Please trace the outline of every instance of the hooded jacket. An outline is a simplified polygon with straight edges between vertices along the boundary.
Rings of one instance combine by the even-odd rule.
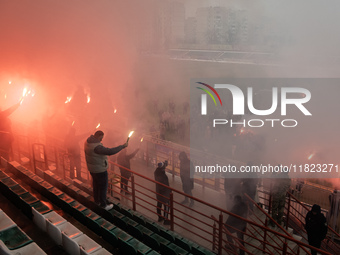
[[[108,155],[113,155],[117,153],[122,150],[126,146],[122,145],[112,148],[110,148],[104,147],[100,140],[95,137],[96,136],[91,135],[86,141],[84,145],[85,156],[88,170],[92,173],[101,173],[107,171],[108,165]]]

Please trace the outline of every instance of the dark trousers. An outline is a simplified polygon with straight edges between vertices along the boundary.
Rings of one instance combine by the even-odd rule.
[[[164,218],[166,219],[168,218],[169,208],[169,201],[165,202],[157,201],[157,211],[158,217],[161,217],[162,213],[162,210],[161,209],[163,204],[164,208]]]
[[[313,238],[309,236],[308,239],[308,241],[309,245],[313,246],[317,248],[320,248],[321,246],[321,240],[317,239],[318,238]],[[317,255],[317,251],[315,250],[311,250],[311,254],[313,255]]]
[[[125,191],[128,192],[128,184],[130,176],[131,176],[130,173],[126,174],[125,172],[121,171],[121,192]]]
[[[235,232],[236,232],[237,236],[239,240],[238,240],[244,248],[244,234],[243,234],[246,230],[246,228],[245,228],[241,230],[236,230],[232,228],[229,228],[228,226],[228,230],[231,234]],[[233,241],[233,238],[229,235],[227,235],[227,239],[230,244],[231,242],[231,246],[234,242]],[[240,248],[239,253],[239,255],[244,255],[245,253],[245,251],[244,250]],[[238,246],[238,243],[235,244]]]
[[[101,206],[106,206],[107,202],[106,198],[108,187],[108,174],[106,170],[105,172],[99,173],[92,173],[90,172],[91,175],[93,180],[93,195],[95,203],[96,203]]]
[[[69,154],[70,166],[70,177],[71,179],[75,179],[75,175],[74,168],[76,168],[77,178],[77,179],[82,180],[81,175],[81,156],[79,155],[75,155]]]
[[[191,187],[188,188],[187,186],[183,185],[182,184],[183,192],[190,196],[192,196],[192,191]],[[185,201],[188,201],[188,197],[185,196]],[[193,200],[192,201],[193,203]]]

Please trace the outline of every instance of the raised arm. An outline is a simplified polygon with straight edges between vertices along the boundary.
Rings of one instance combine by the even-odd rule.
[[[95,147],[94,152],[98,154],[105,155],[113,155],[119,152],[123,149],[127,147],[127,143],[124,144],[116,147],[110,148],[104,147],[103,145],[99,145]]]

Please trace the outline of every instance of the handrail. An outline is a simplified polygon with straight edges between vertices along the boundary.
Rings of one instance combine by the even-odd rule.
[[[293,236],[290,234],[279,224],[264,210],[252,199],[250,198],[248,194],[244,193],[245,197],[255,205],[265,216],[271,220],[271,222],[272,222],[281,230],[287,235],[291,237]],[[306,252],[307,252],[305,248],[304,247],[300,247]]]
[[[289,195],[290,196],[297,202],[302,206],[308,211],[311,210],[306,206],[300,201],[292,194],[289,192],[287,192]],[[338,233],[334,230],[328,225],[328,229],[340,239],[340,234]]]
[[[240,219],[248,224],[250,224],[279,236],[290,241],[294,242],[307,252],[305,247],[316,250],[322,254],[324,254],[331,255],[331,254],[327,252],[304,243],[295,239],[287,232],[280,226],[280,229],[286,234],[282,234],[276,231],[261,225],[257,223],[247,219],[241,217],[224,209],[217,206],[213,205],[198,198],[188,195],[181,191],[175,189],[171,187],[167,186],[152,179],[127,168],[124,167],[114,162],[111,161],[109,162],[119,167],[121,167],[130,172],[142,178],[151,182],[156,183],[168,188],[169,189],[173,192],[180,194],[194,200],[203,204],[209,207],[233,217]],[[274,220],[273,219],[268,215],[270,219]]]
[[[325,237],[327,238],[322,242],[322,246],[323,245],[329,249],[334,251],[335,252],[332,246],[328,245],[329,242],[335,246],[335,247],[340,249],[340,246],[336,243],[332,241],[329,237]],[[288,196],[291,197],[297,202],[307,211],[311,210],[310,209],[302,203],[293,195],[289,192],[287,192]],[[306,233],[306,232],[304,228],[295,229],[297,228],[293,226],[291,226],[294,230],[300,233],[302,231],[305,235]],[[304,218],[305,216],[303,215],[298,211],[294,208],[291,207],[290,204],[288,204],[288,206],[287,210],[290,209],[295,210],[300,215]],[[286,221],[288,224],[289,220],[288,217],[294,217],[294,214],[293,216],[289,216],[292,214],[287,211],[286,217],[287,217]],[[331,228],[329,227],[329,228],[333,234],[334,233],[338,236],[340,235]],[[301,237],[307,241],[308,241],[306,237],[302,234]],[[291,200],[288,199],[288,203],[289,203],[291,203]],[[267,193],[266,191],[262,191],[263,193]],[[260,207],[261,211],[263,211],[262,207],[261,209]],[[298,218],[297,220],[300,222],[301,222]],[[303,222],[302,224],[304,224]]]
[[[224,225],[222,219],[221,221],[221,217],[221,215],[219,220],[218,220],[212,215],[211,214],[212,219],[217,222],[221,223],[222,220],[221,231],[222,230],[223,230],[230,236],[232,236],[234,240],[238,243],[239,247],[243,249],[242,250],[246,252],[251,255],[251,254],[241,243],[238,239],[238,238],[233,237],[232,234],[230,232]],[[221,235],[221,233],[218,234]],[[220,237],[221,239],[221,236]]]
[[[110,164],[123,168],[133,174],[133,176],[137,176],[145,180],[164,186],[171,191],[172,194],[178,194],[194,200],[194,201],[198,202],[203,205],[215,210],[220,214],[224,213],[230,216],[240,219],[248,224],[266,231],[272,233],[277,236],[293,242],[300,246],[310,248],[318,251],[323,254],[330,254],[330,253],[317,249],[302,242],[296,240],[292,237],[285,234],[280,233],[255,222],[241,217],[226,210],[195,197],[188,195],[181,191],[165,185],[139,173],[126,168],[114,162],[110,161]],[[184,221],[192,226],[196,227],[191,223],[179,218],[176,214],[176,212],[182,212],[173,206],[172,207],[173,210],[170,216],[171,220],[171,229],[173,229],[174,225],[179,226],[190,231],[185,227],[180,225],[175,222],[174,223],[175,219],[179,219]],[[188,209],[192,212],[200,213],[204,217],[210,218],[208,216],[203,214],[203,213],[193,209],[184,205],[180,205]],[[143,187],[134,181],[129,187],[135,186],[133,185]],[[173,200],[173,196],[171,196],[172,201],[173,205],[178,205],[180,204]],[[191,214],[191,219],[195,220],[199,220],[192,215]],[[133,203],[138,204],[138,201],[129,200]],[[214,226],[208,224],[207,223],[208,227],[214,228]],[[155,194],[154,190],[147,189],[150,191]],[[136,195],[134,197],[143,200]],[[223,247],[218,247],[219,251]],[[134,206],[134,210],[136,209]],[[207,232],[210,230],[206,230]],[[150,209],[147,210],[151,211]]]
[[[319,253],[327,255],[332,255],[332,254],[328,252],[315,247],[310,245],[297,240],[292,237],[288,236],[286,236],[280,233],[270,229],[271,228],[266,228],[267,227],[261,226],[260,225],[257,227],[260,227],[265,228],[273,233],[275,233],[280,236],[287,239],[288,240],[296,243],[300,246],[301,245],[302,247],[300,248],[303,248],[303,246],[307,248],[315,250]],[[251,222],[255,225],[257,225],[259,225],[253,222]],[[306,251],[307,254],[310,254],[309,251]],[[213,217],[212,217],[215,221],[217,219]],[[242,219],[242,217],[239,217],[238,215],[238,217]]]
[[[327,235],[325,239],[321,243],[323,247],[325,247],[333,251],[334,252],[338,252],[340,249],[340,245],[333,241],[333,238],[331,238]],[[307,211],[311,210],[310,209],[302,203],[293,195],[289,192],[286,193],[291,197],[301,206]],[[334,231],[328,224],[328,230],[334,234],[332,236],[336,235],[338,239],[340,236],[336,231]],[[305,229],[304,228],[300,228],[299,230],[306,234],[307,233]],[[299,211],[299,215],[303,216],[302,215]],[[305,237],[303,238],[306,240],[307,240]],[[301,224],[304,226],[304,223]],[[287,220],[288,221],[289,221],[288,217]],[[297,220],[298,220],[301,222],[298,218]],[[294,214],[293,216],[290,217],[294,217]]]

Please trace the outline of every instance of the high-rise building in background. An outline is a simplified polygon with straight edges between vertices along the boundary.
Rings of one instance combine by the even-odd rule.
[[[174,47],[179,44],[184,42],[185,38],[185,11],[184,4],[176,1],[170,0],[164,0],[162,1],[154,1],[153,3],[152,10],[145,11],[144,18],[140,24],[136,24],[136,28],[135,32],[140,36],[137,39],[139,47],[143,50],[162,51]]]
[[[198,8],[194,16],[190,17],[185,17],[185,5],[181,2],[170,0],[157,1],[153,0],[152,9],[145,12],[144,17],[139,24],[133,24],[134,30],[137,35],[135,39],[140,50],[146,51],[161,52],[171,49],[178,48],[212,49],[223,50],[259,50],[264,51],[273,49],[276,45],[285,41],[283,31],[275,31],[276,24],[268,24],[268,20],[264,17],[254,19],[254,17],[247,10],[237,9],[223,6],[205,7]]]

